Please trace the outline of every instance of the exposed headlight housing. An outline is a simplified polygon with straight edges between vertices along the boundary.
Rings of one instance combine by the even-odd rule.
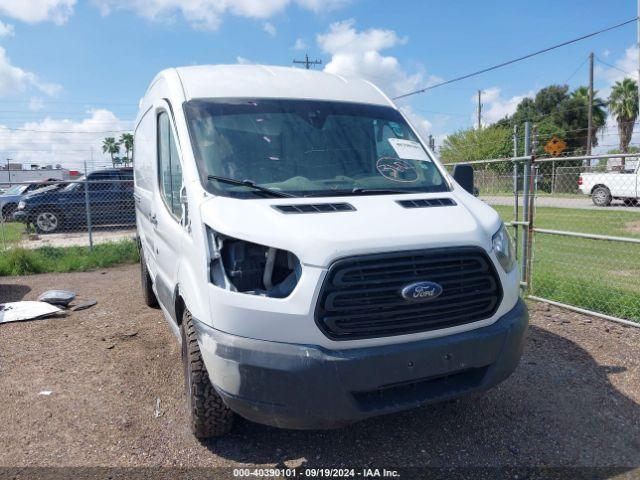
[[[22,210],[25,209],[26,205],[25,201],[23,200],[22,200],[18,203],[17,208],[18,210]]]
[[[301,275],[301,265],[297,257],[292,252],[249,242],[224,235],[207,228],[207,234],[210,252],[210,282],[220,287],[243,293],[278,298],[284,298],[290,295],[296,286]]]
[[[514,250],[510,236],[503,222],[498,230],[492,237],[493,250],[501,265],[505,271],[507,273],[511,272],[514,268],[516,264]]]

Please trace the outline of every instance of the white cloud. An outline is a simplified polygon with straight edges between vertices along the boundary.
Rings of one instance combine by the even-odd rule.
[[[482,91],[482,117],[483,125],[488,125],[494,123],[515,112],[518,104],[526,97],[532,97],[536,94],[532,90],[521,95],[517,95],[507,98],[503,98],[501,88],[497,87],[492,87]],[[477,96],[475,94],[470,100],[475,105],[477,105]],[[474,113],[473,120],[475,125],[476,117]]]
[[[18,163],[43,165],[60,163],[65,167],[72,169],[81,169],[85,160],[92,167],[107,166],[111,164],[109,156],[102,153],[101,144],[104,137],[111,136],[118,138],[122,132],[131,128],[131,122],[121,120],[109,110],[100,109],[86,111],[87,117],[79,121],[67,119],[58,119],[46,118],[40,121],[26,123],[19,128],[11,129],[4,125],[0,125],[0,136],[2,140],[1,153]]]
[[[346,76],[360,77],[370,80],[392,97],[427,85],[436,81],[436,77],[426,75],[421,67],[414,73],[407,72],[395,56],[383,55],[379,51],[407,44],[407,38],[398,36],[394,30],[372,29],[357,31],[355,27],[355,21],[351,19],[331,24],[327,33],[317,35],[316,40],[322,51],[331,55],[331,59],[325,67],[325,71]]]
[[[296,39],[293,49],[294,48],[295,50],[302,51],[307,50],[308,47],[304,40],[303,40],[300,38]]]
[[[94,0],[95,4],[99,7],[104,15],[108,14],[114,9],[122,9],[131,10],[141,16],[155,21],[162,20],[172,20],[178,13],[195,28],[216,30],[220,25],[225,14],[258,19],[268,19],[281,12],[293,2],[303,8],[317,13],[324,10],[339,8],[349,2],[344,0]]]
[[[239,64],[244,65],[248,65],[256,63],[247,58],[241,56],[237,56],[236,58],[236,62]]]
[[[613,68],[611,67],[598,65],[596,69],[596,75],[604,80],[608,85],[607,87],[599,92],[602,95],[608,96],[610,90],[610,86],[626,77],[632,78],[636,80],[638,79],[638,50],[635,45],[627,48],[622,57],[618,58],[613,64]]]
[[[404,114],[408,119],[411,124],[417,131],[422,138],[426,141],[429,134],[432,133],[433,126],[432,122],[413,110],[411,106],[406,105],[400,108]]]
[[[329,11],[338,9],[343,7],[351,3],[351,0],[297,0],[296,4],[297,3],[304,8],[308,9],[316,13],[319,13],[323,11]]]
[[[38,111],[43,109],[44,107],[44,102],[41,98],[37,97],[32,97],[29,102],[28,106],[29,110],[34,111]]]
[[[276,28],[272,23],[268,22],[265,22],[263,26],[263,30],[269,35],[272,37],[275,37],[277,33],[277,29]]]
[[[50,21],[58,25],[64,24],[73,13],[76,0],[0,0],[0,14],[8,16],[27,23],[37,23]]]
[[[62,87],[56,84],[43,82],[34,73],[26,71],[13,65],[7,56],[4,48],[0,47],[0,96],[10,95],[14,95],[18,92],[23,92],[29,89],[35,89],[48,95],[52,96],[57,94],[61,91]]]
[[[0,22],[0,37],[10,37],[14,36],[14,29],[13,25],[7,24],[1,21]]]

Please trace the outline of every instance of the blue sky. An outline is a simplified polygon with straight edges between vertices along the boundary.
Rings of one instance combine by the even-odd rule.
[[[479,1],[277,0],[0,0],[0,156],[28,163],[64,163],[75,168],[92,155],[95,166],[107,162],[99,151],[101,131],[130,129],[140,97],[155,74],[165,67],[194,64],[250,62],[285,65],[307,53],[314,58],[321,58],[329,71],[368,77],[394,95],[515,57],[636,16],[636,2],[630,0],[592,1]],[[596,87],[605,95],[613,82],[636,69],[635,24],[631,25],[506,68],[419,95],[403,103],[420,129],[435,135],[439,143],[448,132],[471,126],[475,113],[473,97],[478,89],[485,91],[483,122],[489,123],[512,111],[518,100],[551,83],[567,83],[572,87],[587,83],[587,56],[590,52],[619,70],[598,63],[596,70]],[[611,134],[603,143],[616,143]]]

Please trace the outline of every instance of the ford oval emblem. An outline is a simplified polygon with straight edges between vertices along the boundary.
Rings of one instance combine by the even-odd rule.
[[[441,295],[443,291],[442,286],[434,282],[426,281],[422,281],[405,286],[401,292],[402,297],[407,301],[416,302],[421,302],[432,301]]]

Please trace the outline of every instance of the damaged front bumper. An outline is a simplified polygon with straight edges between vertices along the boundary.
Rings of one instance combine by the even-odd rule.
[[[406,343],[335,350],[314,346],[256,340],[224,333],[200,322],[195,322],[201,350],[212,383],[227,405],[240,415],[255,422],[284,428],[307,429],[339,427],[367,417],[395,412],[489,388],[506,379],[516,367],[521,356],[528,316],[524,303],[520,299],[514,308],[491,325],[460,333]]]

